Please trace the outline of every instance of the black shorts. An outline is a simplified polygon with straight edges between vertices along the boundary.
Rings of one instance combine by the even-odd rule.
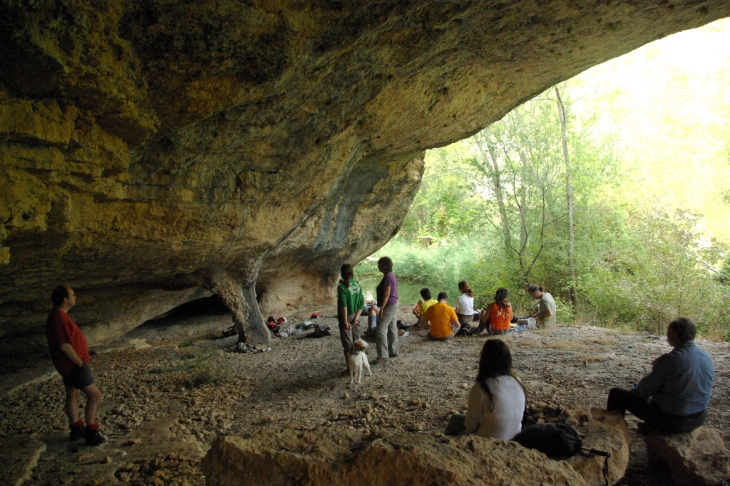
[[[62,376],[64,385],[67,387],[72,387],[80,390],[95,383],[88,365],[85,363],[80,367],[76,366],[66,374]]]

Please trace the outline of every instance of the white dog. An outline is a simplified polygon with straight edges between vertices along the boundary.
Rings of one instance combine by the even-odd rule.
[[[349,354],[348,359],[350,374],[350,383],[354,383],[355,376],[357,376],[357,383],[360,384],[362,375],[363,368],[367,370],[368,375],[372,375],[371,370],[367,356],[364,350],[368,345],[365,341],[359,340],[354,342],[351,352]]]

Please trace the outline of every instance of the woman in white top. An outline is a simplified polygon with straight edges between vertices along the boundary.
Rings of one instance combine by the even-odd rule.
[[[459,281],[458,286],[460,293],[457,304],[455,308],[459,322],[463,326],[472,322],[474,313],[473,303],[474,305],[474,292],[470,287],[468,281]]]
[[[521,431],[521,424],[525,407],[525,389],[512,370],[512,360],[510,350],[504,342],[498,339],[489,339],[485,343],[481,353],[478,376],[469,394],[467,412],[464,424],[467,433],[474,433],[479,436],[495,438],[501,440],[510,440]]]

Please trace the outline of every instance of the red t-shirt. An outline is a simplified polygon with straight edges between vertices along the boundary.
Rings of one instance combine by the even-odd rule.
[[[61,350],[61,344],[70,343],[78,355],[84,362],[88,364],[90,360],[87,342],[84,336],[78,327],[66,312],[54,307],[47,320],[46,327],[46,332],[49,345],[49,349],[53,363],[58,372],[63,375],[69,372],[76,366]]]

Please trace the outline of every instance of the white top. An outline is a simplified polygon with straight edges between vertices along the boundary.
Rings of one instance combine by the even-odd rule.
[[[469,296],[465,293],[462,293],[458,299],[458,304],[456,305],[455,310],[458,314],[467,315],[473,315],[474,313],[473,302],[474,304],[474,298]]]
[[[490,437],[501,440],[510,440],[521,431],[521,423],[525,406],[525,393],[519,382],[509,375],[505,375],[487,379],[487,384],[494,400],[494,410],[490,412],[490,400],[489,396],[478,383],[474,384],[469,395],[466,419],[465,421],[466,431],[484,437]]]

